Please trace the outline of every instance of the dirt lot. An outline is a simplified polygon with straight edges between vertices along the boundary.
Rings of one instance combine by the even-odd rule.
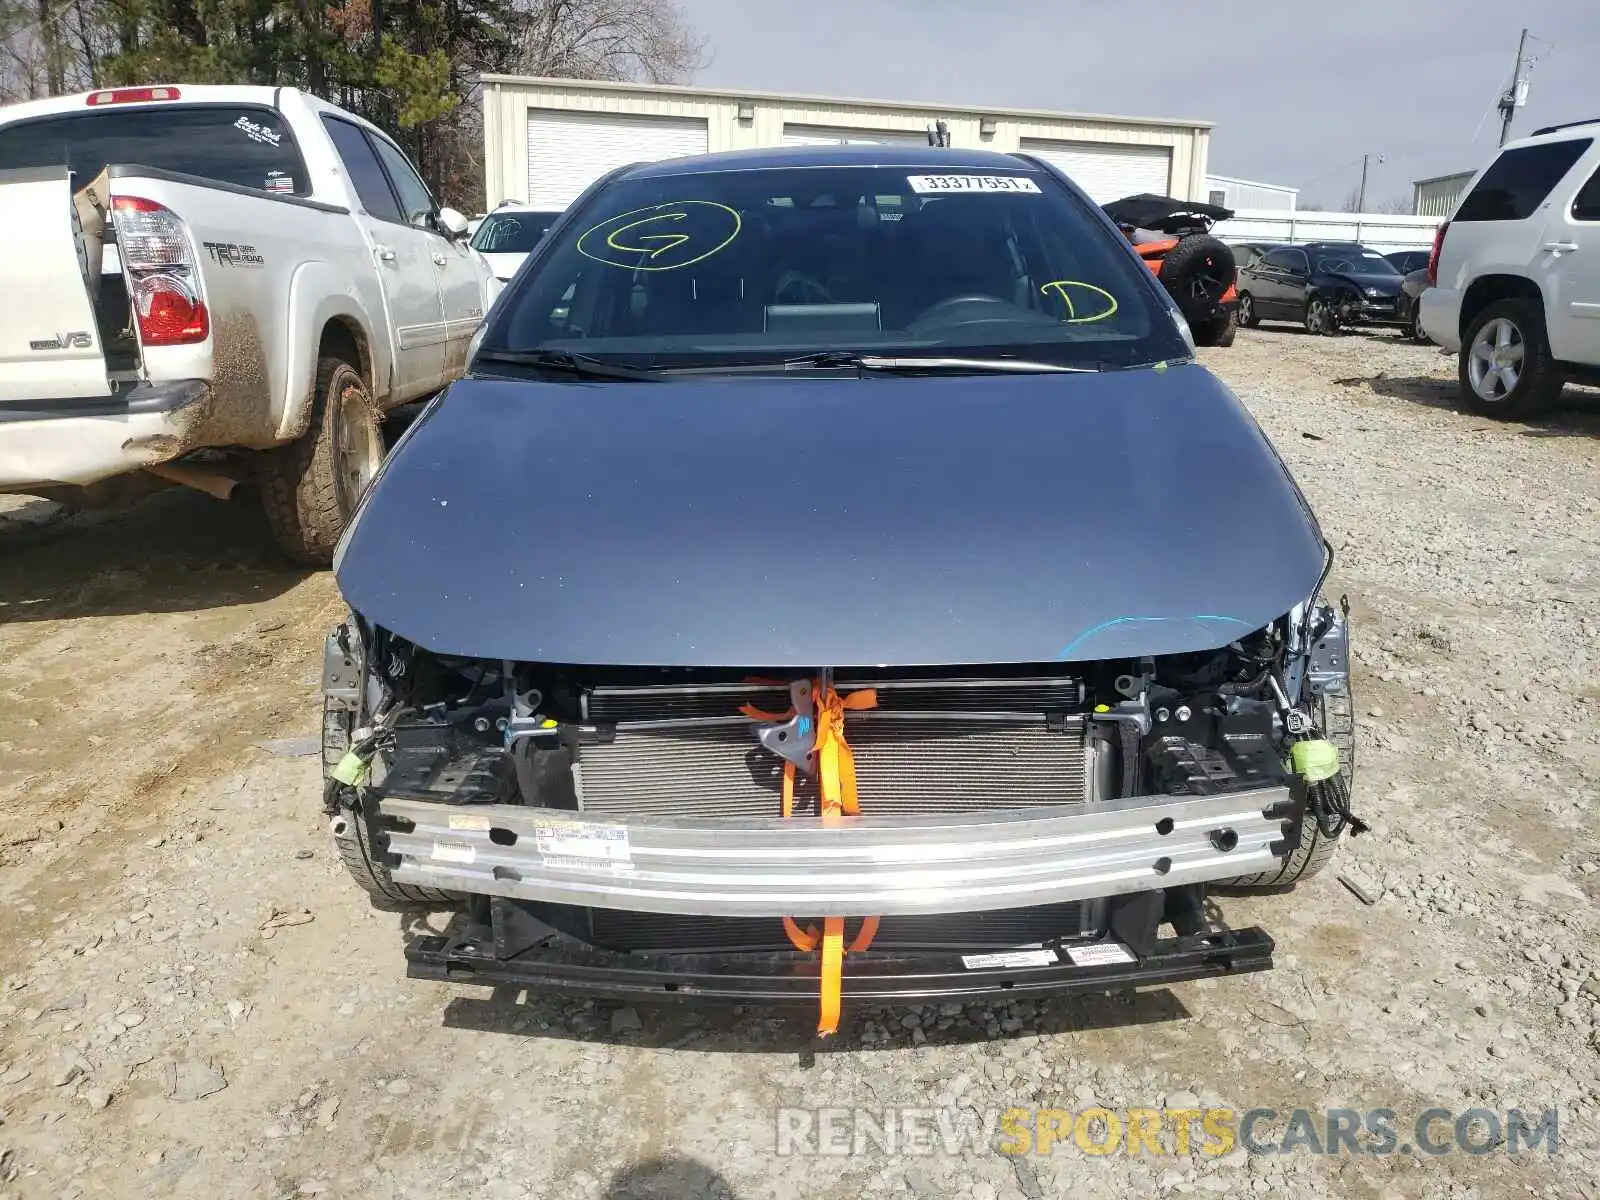
[[[1281,946],[1275,972],[1102,1000],[858,1013],[843,1036],[812,1057],[807,1018],[554,1003],[405,981],[401,953],[407,920],[370,910],[340,872],[319,814],[315,734],[320,641],[341,607],[330,576],[283,571],[248,514],[189,493],[165,493],[128,512],[61,518],[33,501],[0,512],[0,1197],[153,1196],[968,1196],[1221,1194],[1413,1197],[1600,1196],[1600,834],[1595,823],[1600,736],[1600,404],[1583,392],[1539,425],[1494,425],[1453,409],[1453,360],[1386,335],[1315,339],[1289,331],[1250,331],[1207,359],[1255,411],[1301,480],[1339,552],[1334,587],[1352,600],[1362,743],[1356,805],[1376,830],[1343,848],[1333,871],[1288,895],[1222,901],[1230,922],[1266,924]],[[1086,1156],[1068,1141],[1046,1157],[960,1152],[777,1156],[779,1107],[937,1108],[972,1116],[1019,1105],[1079,1109],[1092,1105],[1395,1109],[1402,1142],[1424,1109],[1559,1110],[1561,1152],[1463,1154]],[[1352,873],[1377,902],[1367,907],[1334,877]]]

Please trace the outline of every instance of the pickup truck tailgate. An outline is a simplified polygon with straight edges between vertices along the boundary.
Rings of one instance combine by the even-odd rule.
[[[0,171],[0,256],[15,284],[0,311],[0,402],[107,398],[112,392],[89,286],[100,286],[100,231],[82,228],[74,202],[70,176],[64,167]]]

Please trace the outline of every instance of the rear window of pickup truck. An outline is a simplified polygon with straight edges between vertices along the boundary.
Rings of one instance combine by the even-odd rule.
[[[165,105],[45,117],[0,127],[0,163],[7,168],[70,166],[81,186],[96,177],[110,163],[152,167],[277,194],[304,196],[311,190],[308,174],[293,136],[279,113],[269,108],[238,105]]]

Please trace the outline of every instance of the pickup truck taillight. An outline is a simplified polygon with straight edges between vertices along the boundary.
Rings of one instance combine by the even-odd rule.
[[[1430,251],[1426,268],[1429,286],[1437,286],[1438,269],[1444,238],[1450,223],[1447,219],[1437,227],[1435,235]]]
[[[199,289],[190,242],[182,221],[171,210],[151,200],[133,196],[117,196],[114,201],[118,247],[128,279],[130,303],[143,346],[181,345],[204,341],[209,333],[209,317]]]

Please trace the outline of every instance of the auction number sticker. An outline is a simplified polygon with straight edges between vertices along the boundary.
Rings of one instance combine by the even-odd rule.
[[[967,970],[997,968],[1008,968],[1055,965],[1059,960],[1055,951],[1050,949],[1040,949],[961,956],[963,965]]]
[[[908,183],[914,193],[925,194],[959,192],[1002,192],[1040,194],[1041,190],[1031,178],[1019,176],[967,175],[919,175],[908,177]]]
[[[538,851],[548,866],[590,869],[630,870],[632,866],[629,836],[627,826],[583,821],[551,821],[535,825],[535,843]]]
[[[1081,967],[1110,965],[1135,962],[1135,957],[1124,944],[1117,942],[1110,942],[1081,946],[1067,946],[1066,952],[1074,965]]]

